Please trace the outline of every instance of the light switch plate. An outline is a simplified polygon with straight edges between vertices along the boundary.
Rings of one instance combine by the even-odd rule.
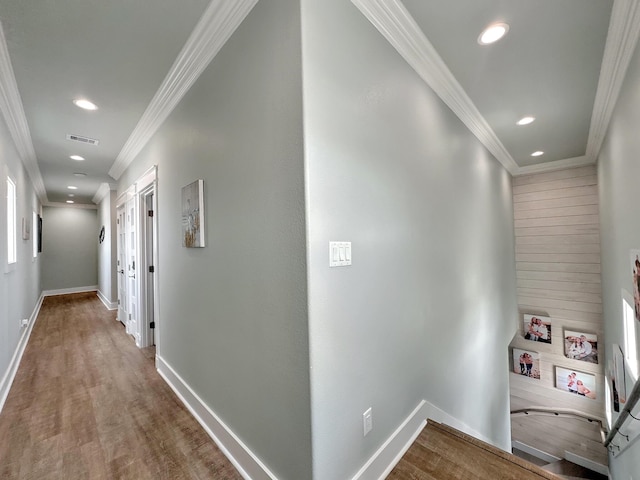
[[[351,242],[341,242],[331,241],[329,245],[329,251],[330,267],[336,267],[347,266],[352,264],[352,257]]]

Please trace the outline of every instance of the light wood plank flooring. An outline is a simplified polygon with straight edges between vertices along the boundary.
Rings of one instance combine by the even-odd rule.
[[[429,420],[427,425],[388,477],[388,480],[524,480],[558,479],[558,477],[532,464],[445,425]]]
[[[8,398],[0,417],[0,479],[214,479],[229,480],[242,478],[157,373],[154,366],[154,350],[139,350],[115,317],[115,313],[106,310],[95,293],[49,297],[45,299]]]

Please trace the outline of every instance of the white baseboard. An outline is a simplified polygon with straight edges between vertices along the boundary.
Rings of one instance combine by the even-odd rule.
[[[97,291],[97,295],[102,302],[108,310],[116,310],[117,308],[117,302],[113,302],[109,301],[105,295],[98,289]]]
[[[199,397],[162,357],[156,355],[156,362],[157,370],[183,403],[235,467],[245,480],[277,480],[275,476],[261,461],[233,432]]]
[[[425,406],[426,407],[425,418],[429,418],[437,422],[445,424],[467,434],[505,451],[511,454],[510,450],[506,450],[489,438],[473,429],[464,423],[434,405],[427,402]]]
[[[382,480],[387,477],[413,443],[425,426],[428,419],[448,425],[474,437],[496,446],[491,440],[472,429],[468,426],[429,402],[422,400],[416,407],[412,413],[408,416],[356,474],[351,480],[360,480],[374,478]]]
[[[46,290],[41,293],[46,297],[49,296],[63,295],[66,294],[79,293],[90,292],[98,290],[98,285],[93,285],[91,286],[87,286],[67,288],[64,289]]]
[[[392,434],[355,475],[352,480],[358,480],[368,478],[377,478],[382,480],[387,477],[418,436],[426,424],[426,417],[422,414],[427,401],[422,400],[409,416],[404,420]]]
[[[41,294],[29,319],[27,327],[23,329],[22,335],[19,340],[12,358],[6,371],[0,382],[0,412],[2,411],[10,390],[26,347],[34,325],[40,310],[44,296]]]

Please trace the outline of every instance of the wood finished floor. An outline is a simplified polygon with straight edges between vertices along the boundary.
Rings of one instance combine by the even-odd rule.
[[[155,370],[153,349],[139,350],[115,317],[115,313],[106,310],[94,293],[46,297],[0,418],[0,479],[212,479],[229,480],[242,478]]]
[[[429,420],[426,426],[387,478],[389,480],[539,480],[543,479],[552,480],[560,478],[535,465],[456,430]]]

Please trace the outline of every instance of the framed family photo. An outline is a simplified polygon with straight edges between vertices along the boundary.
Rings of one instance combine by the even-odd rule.
[[[597,335],[581,332],[565,330],[564,335],[564,353],[567,358],[598,364],[598,360]]]
[[[514,362],[513,371],[518,374],[539,380],[540,378],[540,357],[539,353],[531,351],[514,348],[513,351],[513,360]]]
[[[524,338],[528,340],[551,344],[552,343],[551,336],[551,318],[543,316],[537,315],[524,314]]]
[[[596,399],[596,379],[595,375],[587,373],[556,366],[556,388],[572,393],[592,399]]]

